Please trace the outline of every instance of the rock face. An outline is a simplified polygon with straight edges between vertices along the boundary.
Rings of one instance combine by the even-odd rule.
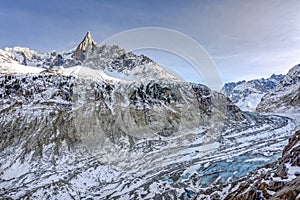
[[[282,81],[270,92],[266,94],[258,105],[256,110],[259,112],[287,112],[291,111],[296,112],[300,110],[300,65],[296,65],[296,66],[289,70],[289,71]]]
[[[48,141],[50,136],[48,132],[59,131],[65,138],[74,138],[66,141],[73,146],[74,142],[84,138],[88,135],[93,138],[107,140],[119,146],[133,147],[138,139],[152,139],[158,137],[169,137],[199,128],[207,129],[208,133],[211,128],[221,128],[230,120],[243,120],[244,116],[237,107],[222,95],[213,92],[204,85],[197,84],[153,81],[145,83],[139,82],[116,84],[78,79],[71,77],[48,75],[27,75],[23,76],[8,76],[0,77],[1,92],[0,96],[1,114],[0,121],[2,133],[2,146],[8,146],[17,135],[24,136],[36,131],[40,137]],[[99,149],[103,148],[103,141],[98,141],[92,145],[97,145]],[[56,130],[52,130],[51,122],[55,123]],[[76,129],[64,129],[67,127],[75,127]],[[48,142],[38,141],[43,144]],[[16,114],[19,118],[13,118]],[[65,120],[59,120],[60,116]],[[40,133],[37,129],[43,129]]]
[[[86,56],[85,54],[89,51],[91,51],[98,45],[94,41],[92,37],[90,32],[87,32],[87,33],[82,42],[79,44],[74,53],[74,58],[80,60],[84,60]]]
[[[256,107],[261,100],[262,97],[276,87],[284,77],[284,75],[277,75],[273,74],[270,78],[264,79],[265,78],[259,79],[257,79],[249,81],[243,81],[228,83],[225,84],[221,91],[224,94],[228,97],[239,107],[243,110],[248,111],[253,111],[257,108]]]
[[[279,161],[272,164],[266,166],[254,172],[249,174],[248,176],[233,183],[229,191],[234,190],[224,198],[229,200],[256,199],[300,199],[299,195],[300,193],[300,179],[299,175],[300,171],[300,131],[298,131],[290,138],[289,143],[285,148],[283,152],[282,157]]]

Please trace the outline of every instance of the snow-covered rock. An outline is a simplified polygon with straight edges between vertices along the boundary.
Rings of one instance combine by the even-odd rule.
[[[254,157],[266,152],[266,156],[272,157],[283,144],[282,140],[289,135],[289,130],[294,128],[289,119],[276,116],[260,116],[244,114],[222,94],[212,91],[204,85],[160,80],[145,82],[122,82],[111,80],[82,79],[69,76],[42,73],[38,74],[12,75],[0,76],[0,179],[0,196],[17,199],[22,198],[41,199],[48,198],[96,198],[103,199],[120,198],[135,199],[145,195],[149,197],[163,195],[170,197],[175,196],[182,199],[185,195],[195,195],[199,192],[211,195],[212,192],[206,191],[207,187],[223,181],[218,176],[230,177],[240,167],[232,164],[231,159],[235,159],[242,166],[239,155],[251,152],[252,147],[258,152]],[[234,171],[222,174],[224,164]],[[244,162],[251,163],[247,156]],[[243,173],[247,173],[247,168],[243,168]],[[274,140],[268,142],[271,135]]]
[[[15,57],[11,52],[0,49],[0,63],[8,63],[10,64],[19,63],[16,59]]]
[[[98,46],[96,42],[92,39],[90,32],[88,32],[81,43],[77,47],[76,49],[64,52],[58,52],[54,51],[46,53],[42,53],[22,47],[6,48],[0,52],[0,63],[10,63],[12,62],[20,64],[24,66],[38,67],[46,69],[53,69],[63,71],[63,70],[71,67],[82,66],[96,70],[103,71],[106,75],[125,80],[132,81],[137,81],[142,79],[149,80],[156,80],[160,79],[177,81],[181,81],[169,73],[163,68],[149,58],[143,55],[136,55],[131,52],[127,52],[116,45],[109,46],[109,45]],[[82,68],[78,73],[79,77],[83,71],[88,68]],[[30,68],[24,67],[25,71]]]
[[[277,75],[273,74],[270,78],[264,79],[266,78],[252,80],[250,81],[243,81],[227,83],[224,86],[221,91],[223,93],[228,97],[239,107],[243,110],[248,111],[255,111],[255,110],[257,106],[260,102],[262,97],[267,93],[277,86],[283,78],[285,76],[281,75]]]
[[[292,69],[291,68],[287,74],[275,88],[264,96],[261,101],[258,105],[256,110],[259,112],[277,112],[281,113],[290,112],[300,112],[300,65],[295,65]]]
[[[216,128],[219,123],[221,128],[229,120],[243,120],[244,116],[236,106],[223,96],[212,91],[204,85],[197,84],[160,81],[138,82],[118,82],[118,80],[105,79],[105,75],[101,79],[97,81],[89,79],[80,79],[69,76],[61,76],[44,74],[32,75],[27,74],[14,76],[8,75],[0,77],[1,93],[0,108],[3,114],[0,120],[2,126],[0,130],[7,130],[6,124],[10,126],[10,131],[5,135],[16,134],[20,131],[25,131],[19,129],[24,120],[27,122],[24,126],[28,126],[34,117],[27,118],[33,110],[42,110],[36,116],[41,122],[44,114],[45,120],[52,117],[50,112],[60,112],[67,111],[72,120],[77,120],[76,124],[69,124],[66,126],[76,126],[83,131],[88,130],[88,126],[92,123],[98,130],[89,134],[96,134],[101,138],[106,138],[116,143],[122,136],[132,138],[127,142],[131,144],[135,140],[139,138],[150,138],[158,136],[168,136],[180,134],[200,128],[207,129]],[[17,120],[14,127],[9,124],[15,120]],[[17,111],[19,117],[14,119]],[[72,115],[77,113],[76,117]],[[32,124],[32,128],[36,126]],[[42,127],[37,126],[38,129]]]

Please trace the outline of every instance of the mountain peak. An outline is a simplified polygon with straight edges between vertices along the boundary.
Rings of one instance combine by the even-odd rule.
[[[82,42],[83,44],[83,42],[87,42],[92,44],[96,44],[96,41],[95,43],[91,35],[90,31],[88,31],[85,36]]]
[[[81,43],[78,45],[74,53],[74,57],[77,59],[82,60],[85,58],[85,52],[89,50],[92,50],[95,46],[96,48],[97,44],[93,39],[90,32],[88,31],[85,36]]]

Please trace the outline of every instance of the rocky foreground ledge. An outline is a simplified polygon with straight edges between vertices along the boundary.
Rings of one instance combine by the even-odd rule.
[[[224,199],[232,200],[257,199],[293,199],[300,200],[300,134],[300,129],[289,139],[288,145],[284,148],[282,156],[277,162],[267,165],[263,167],[232,183],[228,191],[230,192]]]

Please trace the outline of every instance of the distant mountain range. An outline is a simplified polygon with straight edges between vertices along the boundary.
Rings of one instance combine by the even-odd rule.
[[[248,81],[242,80],[244,81],[226,83],[222,89],[221,92],[225,94],[228,97],[238,106],[243,110],[248,111],[255,111],[256,107],[259,103],[264,95],[269,92],[277,86],[284,77],[284,75],[276,75],[274,73],[271,77],[264,79],[266,78],[252,80]]]
[[[272,112],[283,113],[295,110],[299,110],[300,100],[299,94],[300,88],[300,66],[296,65],[285,75],[273,75],[269,78],[265,79],[266,78],[252,80],[248,81],[243,81],[228,83],[225,84],[221,91],[223,93],[228,97],[239,107],[243,110],[247,111],[268,112]]]
[[[285,77],[281,80],[279,84],[277,84],[275,88],[268,92],[261,100],[256,109],[259,112],[275,112],[279,113],[292,112],[300,113],[300,65],[296,65],[291,69],[289,71]]]
[[[90,32],[88,32],[82,41],[75,50],[72,50],[64,52],[58,52],[54,51],[47,53],[40,53],[36,51],[21,47],[7,48],[0,51],[0,60],[4,64],[2,64],[0,73],[8,73],[12,74],[29,73],[25,70],[30,69],[34,72],[40,72],[41,68],[66,75],[75,75],[80,76],[85,74],[85,70],[90,71],[90,69],[99,71],[98,74],[100,73],[107,78],[115,79],[119,79],[131,81],[137,81],[143,79],[151,80],[168,79],[178,80],[176,78],[167,72],[161,67],[149,58],[143,55],[138,56],[121,48],[116,45],[110,46],[109,45],[99,46],[92,39]],[[102,77],[93,77],[99,80]],[[32,68],[27,68],[23,66],[29,66]],[[90,76],[94,73],[91,73]]]

